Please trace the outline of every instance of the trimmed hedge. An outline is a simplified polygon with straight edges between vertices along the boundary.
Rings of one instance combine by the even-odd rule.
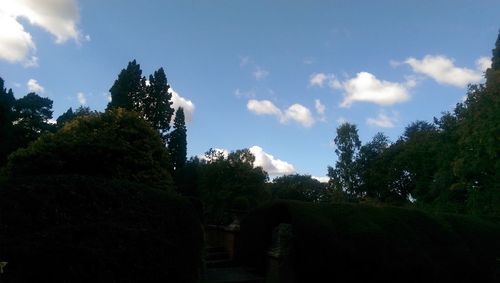
[[[1,279],[7,282],[191,282],[198,279],[203,241],[202,228],[198,217],[188,201],[163,191],[149,188],[135,183],[77,176],[39,176],[24,180],[13,180],[0,188],[0,260],[9,262]]]
[[[290,223],[293,228],[292,261],[298,282],[379,282],[448,282],[455,280],[462,282],[500,282],[500,225],[491,220],[459,215],[433,215],[417,210],[389,207],[376,207],[347,204],[315,204],[292,201],[281,201],[269,204],[253,212],[242,221],[240,237],[237,242],[236,257],[242,263],[257,268],[261,273],[265,273],[266,252],[271,244],[272,229],[280,223]]]

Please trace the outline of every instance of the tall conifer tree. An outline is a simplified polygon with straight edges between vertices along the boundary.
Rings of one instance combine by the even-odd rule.
[[[122,69],[110,90],[111,100],[106,109],[117,108],[123,108],[132,111],[140,112],[141,105],[140,101],[143,94],[143,90],[145,83],[145,79],[142,75],[142,71],[138,63],[134,60],[129,62],[126,69]]]
[[[172,103],[171,99],[172,95],[169,91],[170,87],[167,82],[167,78],[162,67],[153,73],[155,74],[149,76],[149,83],[146,87],[145,91],[145,95],[142,101],[144,118],[149,121],[153,128],[157,129],[165,143],[167,142],[167,135],[170,129],[170,125],[171,119],[174,113],[174,109],[171,107]]]
[[[187,154],[187,140],[184,111],[182,107],[179,107],[176,112],[174,121],[173,126],[173,131],[171,132],[168,147],[174,168],[172,169],[177,170],[183,168],[186,162]]]

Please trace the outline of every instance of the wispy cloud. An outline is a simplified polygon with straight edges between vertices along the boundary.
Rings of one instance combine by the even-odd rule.
[[[264,79],[269,75],[269,71],[260,67],[261,66],[257,66],[254,71],[253,74],[254,78],[259,81]]]
[[[86,105],[87,101],[85,94],[82,92],[78,92],[77,95],[78,103],[79,101],[80,105]]]
[[[386,113],[382,111],[381,110],[376,118],[367,118],[366,123],[369,125],[375,126],[383,128],[393,128],[398,120],[398,115],[395,111],[391,117],[385,114]]]
[[[315,102],[315,108],[317,113],[320,117],[319,120],[324,122],[325,121],[326,121],[325,113],[326,109],[326,106],[322,104],[320,100],[318,99],[316,99]]]
[[[332,74],[318,73],[314,73],[310,75],[309,82],[309,86],[314,87],[319,87],[321,88],[325,86],[328,86],[333,89],[341,89],[342,87],[341,82]]]

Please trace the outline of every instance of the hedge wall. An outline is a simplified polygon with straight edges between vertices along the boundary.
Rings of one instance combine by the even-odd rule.
[[[500,225],[493,219],[483,219],[469,216],[453,215],[432,215],[421,211],[389,207],[384,208],[349,204],[317,204],[289,201],[281,201],[264,206],[252,213],[242,221],[240,236],[237,243],[237,259],[244,264],[257,268],[261,273],[265,273],[266,253],[271,243],[272,229],[280,223],[290,223],[293,228],[292,261],[298,282],[394,282],[447,282],[455,279],[461,282],[500,282]]]

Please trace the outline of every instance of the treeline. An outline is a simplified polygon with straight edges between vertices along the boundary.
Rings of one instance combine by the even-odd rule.
[[[432,122],[416,121],[407,126],[403,134],[392,144],[384,134],[379,133],[368,143],[361,145],[356,126],[346,123],[338,127],[335,141],[338,160],[334,167],[328,167],[329,185],[333,197],[338,200],[360,201],[399,204],[410,204],[439,211],[466,213],[500,215],[500,34],[493,50],[492,66],[485,73],[486,82],[482,84],[469,86],[466,101],[457,104],[453,112],[447,112]]]
[[[70,109],[53,121],[51,100],[32,93],[16,100],[12,91],[5,88],[4,81],[0,79],[0,223],[0,261],[9,263],[0,279],[10,282],[29,282],[39,280],[54,282],[114,282],[161,281],[192,282],[199,279],[203,241],[200,214],[192,203],[176,194],[174,176],[186,162],[186,131],[183,109],[179,108],[174,112],[165,73],[161,68],[147,79],[142,77],[139,65],[133,60],[119,75],[111,89],[112,100],[104,113],[93,111],[86,107]]]

